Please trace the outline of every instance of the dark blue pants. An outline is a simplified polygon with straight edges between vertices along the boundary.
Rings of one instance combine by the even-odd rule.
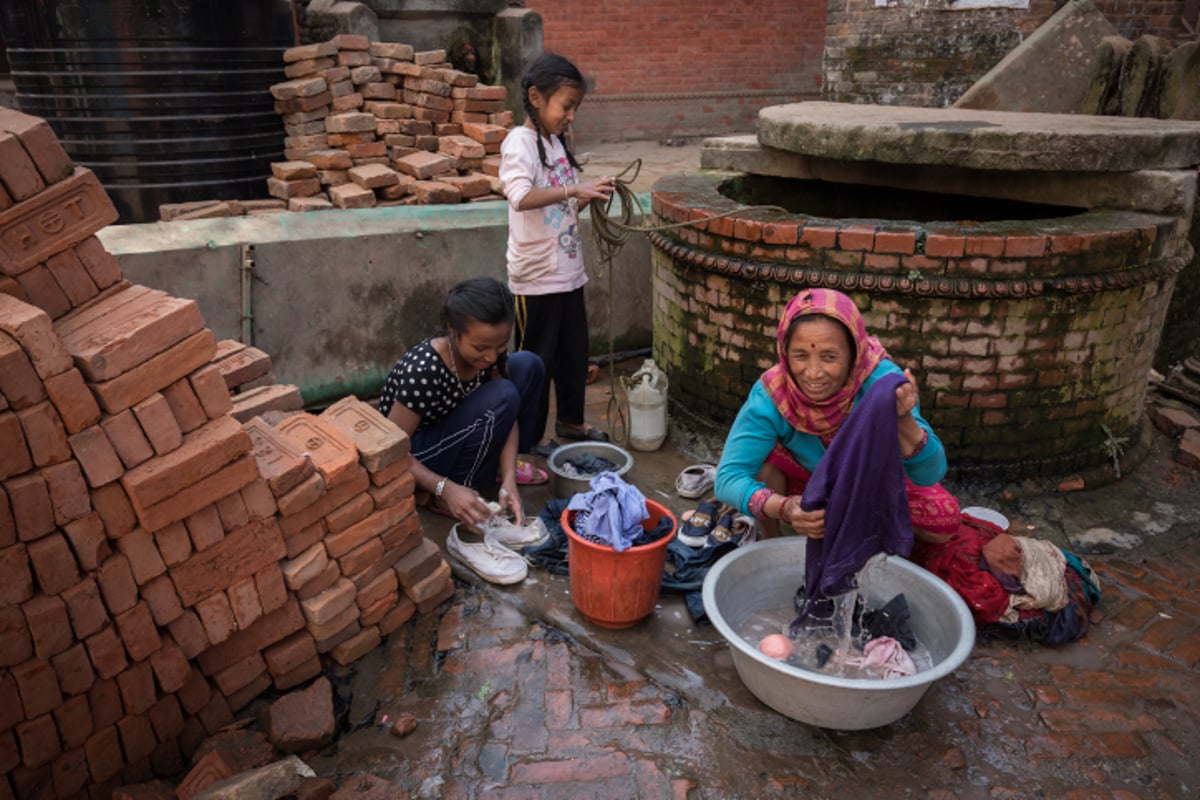
[[[508,378],[490,380],[466,396],[452,412],[436,423],[417,430],[412,437],[412,453],[425,467],[458,483],[480,490],[492,487],[499,472],[499,457],[514,424],[519,426],[519,452],[528,452],[533,442],[533,431],[546,370],[540,358],[531,352],[522,351],[510,354],[507,361]]]

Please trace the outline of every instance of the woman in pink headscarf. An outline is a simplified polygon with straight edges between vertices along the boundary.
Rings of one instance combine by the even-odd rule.
[[[894,390],[900,451],[914,533],[918,540],[938,541],[958,529],[960,518],[958,503],[939,483],[947,470],[943,445],[919,412],[918,389],[912,373],[894,364],[876,337],[868,335],[861,314],[849,296],[830,289],[804,289],[788,303],[776,333],[778,362],[757,380],[733,424],[718,467],[715,489],[718,499],[760,519],[761,538],[777,537],[781,520],[798,533],[815,539],[825,536],[825,510],[802,511],[800,499],[812,473],[841,428],[872,384],[885,374],[901,374],[907,379]]]

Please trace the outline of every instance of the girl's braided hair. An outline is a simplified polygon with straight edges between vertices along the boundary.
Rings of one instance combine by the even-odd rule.
[[[537,135],[537,145],[540,162],[544,167],[549,168],[542,140],[543,133],[537,113],[531,102],[529,95],[530,88],[536,88],[544,99],[548,100],[557,89],[563,86],[573,86],[584,89],[585,85],[581,73],[570,61],[563,57],[552,53],[545,53],[533,61],[526,70],[522,78],[521,88],[523,103],[527,116],[531,120]],[[571,167],[575,169],[581,168],[564,139],[559,137]]]

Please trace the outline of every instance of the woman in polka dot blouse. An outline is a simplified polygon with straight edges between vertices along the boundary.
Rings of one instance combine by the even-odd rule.
[[[499,502],[507,506],[519,525],[524,523],[518,483],[543,482],[546,474],[518,461],[518,452],[528,452],[545,372],[541,358],[530,352],[507,353],[515,316],[513,295],[504,284],[493,278],[470,278],[449,290],[443,311],[443,331],[409,349],[391,369],[380,395],[379,410],[408,433],[411,439],[414,476],[419,489],[430,494],[430,509],[476,525],[491,516],[480,492],[500,484]]]

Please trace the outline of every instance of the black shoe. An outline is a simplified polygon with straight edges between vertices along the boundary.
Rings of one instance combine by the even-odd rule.
[[[585,428],[556,423],[555,430],[558,437],[564,439],[575,441],[609,442],[609,436],[604,432],[594,427]]]
[[[553,440],[549,440],[546,444],[536,444],[532,446],[530,450],[531,454],[539,456],[547,459],[560,447],[559,443]]]

